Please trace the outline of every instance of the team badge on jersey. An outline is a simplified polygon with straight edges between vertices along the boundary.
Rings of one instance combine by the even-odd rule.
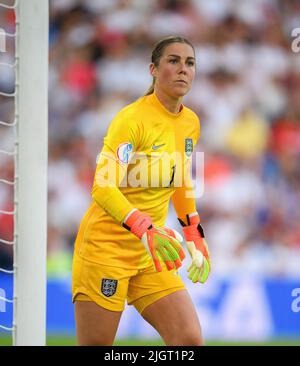
[[[186,138],[185,141],[185,152],[188,157],[190,157],[192,155],[193,149],[193,142],[192,138]]]
[[[130,143],[123,143],[118,146],[117,153],[118,158],[120,161],[121,162],[125,164],[128,164],[130,157],[131,154],[133,149],[133,145]]]
[[[115,294],[117,287],[118,281],[116,280],[103,278],[102,280],[101,287],[101,291],[104,296],[109,297],[113,296]]]

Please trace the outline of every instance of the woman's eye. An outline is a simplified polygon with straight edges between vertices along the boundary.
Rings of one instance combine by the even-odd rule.
[[[172,59],[171,58],[170,63],[176,63],[178,61],[176,59]]]
[[[194,67],[194,62],[193,61],[189,61],[188,64],[188,66],[192,67],[193,65]]]

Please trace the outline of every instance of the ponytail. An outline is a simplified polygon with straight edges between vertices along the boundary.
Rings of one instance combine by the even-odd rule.
[[[153,80],[151,85],[148,89],[144,95],[145,96],[147,96],[153,94],[154,92],[155,79],[153,76]]]

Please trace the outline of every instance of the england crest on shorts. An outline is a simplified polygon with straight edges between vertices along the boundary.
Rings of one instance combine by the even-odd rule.
[[[115,294],[117,287],[118,281],[116,280],[111,279],[107,279],[103,278],[102,280],[101,287],[101,291],[104,296],[109,297],[113,296]]]

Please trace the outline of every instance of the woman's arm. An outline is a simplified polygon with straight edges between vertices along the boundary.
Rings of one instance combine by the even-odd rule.
[[[175,192],[172,196],[171,199],[178,218],[187,224],[186,219],[186,215],[188,215],[197,212],[195,197],[193,188],[189,188],[185,186],[181,186],[183,187],[178,187]]]
[[[115,157],[113,152],[109,150],[105,145],[99,156],[98,163],[96,170],[92,192],[92,199],[111,216],[119,222],[122,223],[127,215],[134,208],[124,195],[122,193],[119,188],[119,182],[121,182],[125,176],[127,169],[127,164],[122,165]]]

